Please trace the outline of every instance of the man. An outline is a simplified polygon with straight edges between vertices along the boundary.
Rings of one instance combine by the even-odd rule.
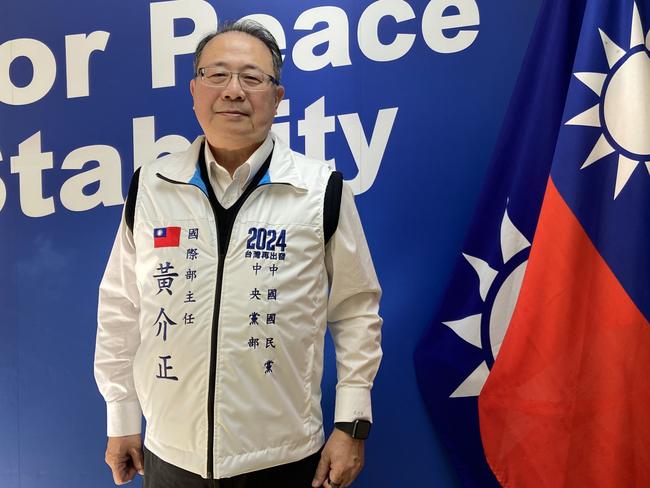
[[[118,485],[144,472],[144,487],[244,486],[249,487],[343,487],[351,484],[363,466],[364,445],[371,423],[370,390],[381,358],[379,304],[380,290],[350,190],[326,164],[308,159],[292,151],[269,130],[285,89],[279,84],[282,58],[273,36],[260,25],[248,20],[227,24],[199,43],[195,56],[195,77],[190,83],[195,113],[205,135],[197,138],[187,151],[166,156],[143,166],[133,177],[124,214],[100,289],[95,369],[98,386],[107,403],[108,437],[106,460]],[[324,334],[327,321],[336,347],[338,378],[334,430],[325,447],[320,406]],[[144,461],[140,433],[142,412],[147,420]]]

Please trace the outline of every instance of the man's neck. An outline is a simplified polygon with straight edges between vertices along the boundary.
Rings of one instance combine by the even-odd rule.
[[[248,146],[240,148],[224,148],[216,147],[207,141],[210,149],[216,161],[229,172],[232,177],[239,166],[245,163],[256,150],[261,146],[264,141],[257,142]]]

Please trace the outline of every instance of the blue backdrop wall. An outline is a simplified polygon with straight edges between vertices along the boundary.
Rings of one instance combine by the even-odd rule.
[[[182,148],[199,133],[188,88],[192,72],[191,53],[198,37],[223,20],[253,15],[275,33],[286,57],[283,82],[288,91],[274,129],[297,150],[332,162],[352,184],[385,295],[382,303],[384,360],[373,391],[375,424],[367,449],[367,465],[355,486],[457,486],[419,398],[411,360],[415,343],[432,318],[462,241],[541,0],[410,0],[334,0],[209,2],[201,0],[148,1],[12,0],[0,6],[0,254],[3,262],[0,333],[0,487],[110,487],[113,481],[102,459],[105,446],[105,406],[95,387],[92,370],[97,289],[118,222],[127,185],[134,168],[157,155]],[[323,400],[326,422],[332,423],[335,378],[332,349],[329,343]]]

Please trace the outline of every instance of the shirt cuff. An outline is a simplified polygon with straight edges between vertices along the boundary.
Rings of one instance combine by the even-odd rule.
[[[355,387],[346,387],[342,386],[337,388],[335,406],[335,411],[334,422],[351,422],[357,419],[367,420],[372,422],[371,397],[369,388]]]
[[[116,403],[118,402],[107,403],[107,436],[114,437],[139,434],[141,432],[142,418],[142,412],[139,402],[126,402]]]

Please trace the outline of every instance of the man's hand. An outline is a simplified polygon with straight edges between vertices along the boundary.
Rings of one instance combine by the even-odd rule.
[[[349,434],[335,428],[323,449],[319,463],[312,483],[312,487],[319,487],[332,488],[330,481],[336,486],[343,488],[350,486],[362,469],[364,461],[364,441],[352,438]]]
[[[142,443],[140,434],[117,437],[109,437],[105,456],[105,460],[111,469],[114,481],[116,485],[121,485],[129,482],[135,477],[136,473],[144,474],[144,469]]]

